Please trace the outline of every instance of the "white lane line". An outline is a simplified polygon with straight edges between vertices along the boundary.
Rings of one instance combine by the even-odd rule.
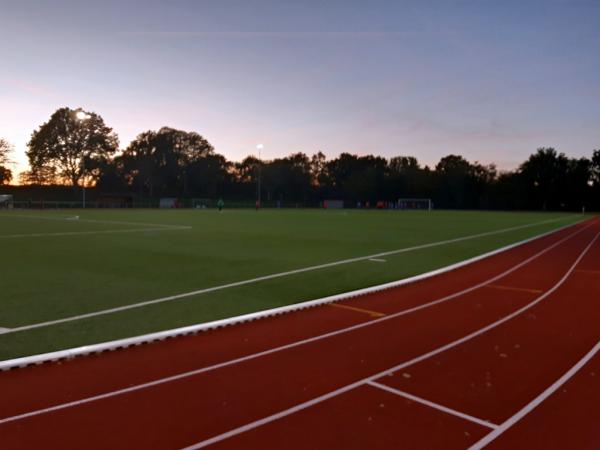
[[[375,258],[370,258],[369,261],[384,263],[387,261],[385,259]]]
[[[127,233],[154,232],[174,231],[191,229],[191,227],[183,226],[177,228],[173,227],[169,228],[150,228],[128,229],[109,230],[87,231],[62,232],[44,233],[12,234],[14,235],[0,235],[0,239],[32,238],[37,237],[47,237],[68,236],[91,235],[104,234]]]
[[[13,333],[65,323],[124,311],[200,295],[208,293],[274,279],[356,262],[388,255],[397,254],[454,243],[507,232],[566,219],[562,217],[545,221],[487,232],[441,241],[364,256],[337,261],[268,275],[198,290],[130,304],[69,317],[42,322],[23,326],[12,329],[9,333]]]
[[[521,262],[497,276],[471,287],[431,302],[386,316],[302,340],[220,363],[148,382],[101,394],[13,416],[0,419],[0,424],[11,422],[43,414],[89,403],[99,400],[113,397],[167,383],[187,378],[204,373],[255,359],[325,339],[331,337],[347,333],[398,317],[445,302],[482,287],[493,280],[499,279],[511,273],[542,255],[569,239],[590,227],[590,224],[565,237],[543,250]],[[363,384],[365,380],[361,380],[356,386]],[[380,375],[375,375],[373,380]],[[343,389],[343,392],[351,389]]]
[[[555,392],[570,379],[592,358],[600,351],[600,341],[598,341],[594,347],[581,359],[563,375],[550,386],[519,411],[504,422],[493,431],[471,446],[468,450],[479,450],[483,448],[494,440],[532,411]]]
[[[144,226],[166,228],[176,228],[185,227],[182,225],[178,225],[160,224],[140,222],[116,221],[109,220],[91,219],[78,218],[77,221],[80,222],[94,223],[136,226]],[[22,215],[9,213],[7,214],[0,214],[0,218],[7,218],[30,219],[40,220],[61,221],[72,221],[74,217],[70,216],[66,217],[29,215]]]
[[[10,330],[9,328],[4,327],[0,327],[0,334],[6,332]]]
[[[457,346],[474,338],[498,326],[515,317],[539,303],[562,285],[573,271],[576,266],[596,241],[600,233],[598,233],[583,251],[561,279],[548,291],[529,304],[491,324],[450,343],[417,357],[374,375],[363,379],[326,394],[259,420],[255,421],[187,447],[183,450],[194,450],[203,448],[226,439],[285,417],[339,395],[360,386],[424,360]]]
[[[489,428],[494,429],[498,428],[498,425],[486,420],[481,419],[441,405],[413,395],[408,393],[374,381],[369,381],[365,384],[391,393],[408,399],[412,401],[446,413],[483,426]]]

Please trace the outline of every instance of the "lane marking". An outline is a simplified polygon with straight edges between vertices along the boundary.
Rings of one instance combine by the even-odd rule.
[[[544,290],[534,289],[522,288],[518,287],[501,285],[493,284],[489,284],[484,287],[505,290],[518,291],[536,294],[544,292],[542,291]]]
[[[69,402],[13,416],[0,419],[0,425],[47,413],[78,406],[96,401],[129,393],[183,379],[273,354],[321,340],[346,333],[399,317],[445,302],[482,287],[515,271],[569,239],[590,227],[593,222],[558,241],[502,273],[474,286],[428,303],[411,308],[380,318],[288,344],[205,367],[140,384]],[[369,381],[375,380],[380,374],[376,375],[307,402],[303,404],[309,406],[323,401],[340,393],[348,391]],[[382,373],[383,376],[403,367],[398,366]],[[420,360],[416,358],[404,364],[410,365]],[[451,343],[441,348],[440,352],[450,347]],[[426,357],[434,356],[436,352],[429,352]],[[289,410],[296,411],[298,407],[294,407]],[[580,258],[586,253],[586,249]],[[577,264],[577,260],[573,267]]]
[[[486,420],[481,419],[441,405],[413,395],[408,393],[374,381],[369,381],[365,383],[371,386],[411,400],[411,401],[419,403],[429,407],[466,420],[488,428],[494,429],[498,428],[498,425]]]
[[[600,341],[598,341],[594,347],[582,358],[564,374],[545,390],[519,411],[504,422],[493,431],[471,446],[468,450],[480,450],[490,443],[527,415],[555,392],[570,379],[589,361],[600,351]]]
[[[177,225],[161,224],[141,222],[115,221],[111,220],[92,219],[78,218],[78,222],[110,224],[125,225],[142,226],[147,226],[165,228],[181,227],[184,225]],[[35,215],[22,215],[10,213],[8,214],[0,214],[0,218],[6,218],[29,219],[40,220],[63,221],[73,220],[72,216],[66,217],[41,216]]]
[[[175,231],[182,230],[188,230],[192,227],[183,226],[178,228],[173,227],[169,228],[149,228],[131,229],[109,230],[85,231],[62,232],[44,233],[12,234],[14,235],[0,235],[0,239],[30,238],[39,237],[73,236],[84,235],[110,234],[121,233],[130,233],[153,232]]]
[[[372,317],[382,317],[386,314],[370,310],[354,307],[340,303],[330,303],[329,306],[337,308],[349,310],[353,311],[370,315]]]
[[[280,419],[342,394],[365,384],[370,381],[374,381],[379,378],[383,377],[457,346],[474,338],[502,324],[515,317],[534,306],[546,298],[563,284],[566,279],[570,276],[574,269],[598,238],[600,233],[597,233],[593,239],[583,251],[561,279],[548,291],[527,305],[497,321],[463,337],[422,355],[400,364],[392,368],[366,378],[300,404],[259,420],[252,422],[184,448],[183,450],[195,450],[206,447],[213,444]],[[491,432],[495,433],[498,429]]]
[[[579,269],[575,272],[590,274],[595,274],[600,275],[600,270],[583,269]]]
[[[361,261],[368,259],[397,254],[454,243],[531,227],[564,219],[568,217],[559,218],[487,232],[440,241],[359,257],[342,260],[291,270],[212,287],[140,302],[68,317],[26,325],[14,328],[6,333],[13,333],[65,323],[100,316],[107,315],[138,308],[200,295],[208,293],[288,276]]]
[[[388,262],[384,259],[376,258],[370,258],[369,261],[383,263]]]
[[[4,333],[10,330],[10,328],[2,327],[0,327],[0,334],[3,333]]]

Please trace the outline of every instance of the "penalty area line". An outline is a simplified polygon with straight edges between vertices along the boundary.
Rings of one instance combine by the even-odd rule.
[[[89,219],[82,218],[78,216],[49,216],[27,215],[9,213],[0,215],[0,218],[7,218],[28,219],[39,220],[62,221],[74,221],[92,223],[123,225],[147,227],[169,228],[173,228],[175,229],[184,227],[191,228],[187,226],[179,225],[160,224],[140,222],[115,221],[111,220]]]
[[[107,234],[126,233],[158,232],[171,231],[189,230],[193,227],[184,226],[179,227],[165,228],[146,228],[132,229],[110,230],[82,231],[65,232],[43,233],[30,233],[24,234],[0,235],[0,239],[36,238],[37,237],[50,237],[73,236],[82,236]]]

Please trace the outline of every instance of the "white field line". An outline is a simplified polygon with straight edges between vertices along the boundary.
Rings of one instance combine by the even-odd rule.
[[[376,388],[405,398],[417,403],[419,403],[429,407],[463,419],[480,425],[488,428],[495,429],[499,426],[493,423],[461,412],[444,406],[413,395],[380,383],[373,381],[368,381],[366,384]]]
[[[481,287],[492,280],[505,276],[516,270],[587,228],[586,226],[564,238],[506,271],[480,284],[448,296],[417,307],[412,308],[384,317],[302,340],[278,347],[209,366],[121,389],[97,395],[14,416],[1,419],[0,424],[16,421],[30,417],[81,405],[141,390],[179,380],[262,357],[338,335],[343,334],[401,316],[444,302]],[[10,360],[1,364],[7,364],[7,368],[18,366],[20,361],[27,358],[21,358],[16,360]],[[380,375],[359,382],[357,386],[368,381],[372,381]],[[354,383],[350,389],[341,388],[343,392],[355,388]],[[86,349],[85,346],[79,349]]]
[[[43,233],[16,234],[10,235],[0,235],[0,239],[34,238],[35,237],[56,237],[69,236],[92,235],[104,234],[127,233],[154,232],[174,231],[191,229],[191,227],[185,226],[180,227],[160,228],[149,228],[127,229],[108,230],[88,231],[61,232]]]
[[[288,276],[371,259],[444,245],[507,232],[565,219],[565,217],[487,232],[440,241],[364,256],[331,262],[258,277],[254,278],[198,290],[135,303],[53,320],[31,324],[13,328],[7,333],[13,333],[65,323],[94,317],[101,316],[157,304],[200,295],[208,293]],[[375,290],[383,289],[396,286],[397,281],[379,286]],[[429,274],[435,274],[435,270]]]
[[[138,222],[118,221],[91,219],[84,219],[80,218],[75,221],[77,222],[96,223],[135,226],[143,226],[165,228],[175,228],[188,227],[181,225],[175,225],[161,224]],[[27,215],[22,215],[9,213],[7,214],[0,214],[0,218],[7,218],[30,219],[40,220],[63,221],[74,221],[72,216],[65,217],[49,216]]]
[[[377,262],[381,263],[385,263],[386,261],[385,259],[377,258],[370,258],[369,261]]]
[[[468,450],[479,450],[483,448],[494,440],[532,411],[555,392],[570,379],[588,362],[600,351],[600,341],[598,341],[594,347],[581,359],[563,375],[550,386],[519,411],[504,422],[493,431],[471,446]]]
[[[44,362],[68,358],[120,348],[147,343],[172,337],[185,335],[287,313],[331,303],[423,280],[476,262],[562,230],[575,225],[571,224],[542,234],[439,269],[412,277],[393,282],[313,300],[229,318],[123,339],[30,356],[12,359],[0,362],[0,370],[6,370],[16,367],[22,367],[32,364],[40,364]],[[444,298],[391,315],[386,316],[387,319],[417,311],[444,302],[493,282],[501,278],[545,253],[571,237],[590,227],[590,223],[514,267],[480,284]],[[354,327],[349,327],[347,331],[365,326],[361,324]],[[329,337],[329,333],[322,337]],[[301,343],[313,342],[309,340]]]
[[[255,421],[187,447],[182,450],[193,450],[200,449],[280,419],[332,398],[375,380],[407,367],[462,344],[508,321],[534,306],[546,298],[562,285],[567,279],[581,260],[596,241],[600,235],[598,232],[593,239],[583,251],[561,279],[550,289],[535,300],[505,317],[461,338],[422,355],[400,364],[392,368],[343,387],[295,406],[259,420]],[[496,433],[500,429],[494,430],[491,434]]]
[[[10,330],[9,328],[1,327],[0,328],[0,334]]]

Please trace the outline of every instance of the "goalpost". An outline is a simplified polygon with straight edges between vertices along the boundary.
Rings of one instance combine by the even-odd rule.
[[[431,211],[433,208],[433,204],[430,198],[399,198],[397,201],[397,208],[403,210],[424,210]]]
[[[12,209],[14,205],[13,202],[13,196],[11,195],[0,195],[0,209]]]

